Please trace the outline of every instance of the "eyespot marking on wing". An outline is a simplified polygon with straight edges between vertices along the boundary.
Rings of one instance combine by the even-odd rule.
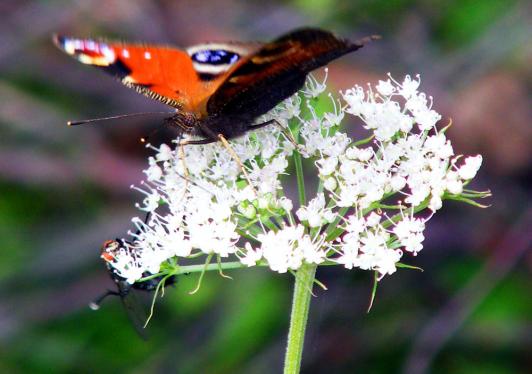
[[[241,59],[243,55],[247,54],[246,50],[237,45],[233,45],[220,43],[208,43],[205,44],[189,47],[187,51],[193,63],[194,68],[200,77],[201,80],[206,81],[212,80],[216,76],[225,72],[234,64]]]
[[[207,50],[202,50],[194,53],[191,57],[194,62],[201,63],[205,63],[213,65],[219,65],[232,64],[239,60],[240,56],[236,53],[225,50],[215,50],[209,49]]]

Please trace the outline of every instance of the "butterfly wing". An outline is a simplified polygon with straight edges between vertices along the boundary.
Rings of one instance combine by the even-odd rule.
[[[361,48],[363,44],[339,38],[327,31],[311,28],[307,28],[293,31],[269,43],[264,44],[261,48],[238,63],[229,70],[225,79],[208,101],[207,106],[207,111],[210,115],[247,116],[253,119],[269,111],[281,101],[289,97],[302,87],[309,72],[345,54]]]
[[[200,117],[205,114],[205,103],[212,94],[224,80],[226,73],[232,65],[258,48],[260,44],[252,43],[209,43],[190,47],[184,50],[168,46],[119,43],[55,36],[54,41],[57,46],[65,52],[85,64],[92,65],[111,74],[116,77],[124,84],[147,96],[179,109],[194,113]]]

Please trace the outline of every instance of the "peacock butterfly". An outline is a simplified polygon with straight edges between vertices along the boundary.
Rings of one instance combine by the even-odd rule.
[[[182,49],[161,45],[119,43],[58,36],[54,37],[55,45],[82,63],[95,66],[118,78],[123,84],[149,97],[161,101],[177,111],[165,121],[176,126],[183,132],[198,136],[202,139],[187,141],[188,144],[206,144],[220,139],[237,137],[250,130],[265,126],[274,121],[257,124],[253,123],[257,118],[275,107],[278,103],[292,95],[302,87],[309,72],[341,56],[361,48],[364,43],[378,37],[372,36],[353,42],[336,36],[330,32],[315,28],[304,28],[289,32],[268,43],[250,42],[206,43]]]

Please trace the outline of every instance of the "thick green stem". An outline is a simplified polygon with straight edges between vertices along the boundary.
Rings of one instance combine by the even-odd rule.
[[[317,265],[304,263],[295,274],[295,282],[292,303],[292,307],[286,352],[284,366],[284,374],[296,374],[300,371],[303,349],[306,326],[309,312],[310,303]],[[305,183],[301,155],[296,151],[293,155],[295,167],[298,191],[299,201],[301,206],[306,205]]]
[[[305,333],[312,293],[312,289],[314,281],[317,265],[313,264],[303,264],[296,273],[292,303],[292,307],[288,337],[284,366],[284,374],[296,374],[300,372]]]

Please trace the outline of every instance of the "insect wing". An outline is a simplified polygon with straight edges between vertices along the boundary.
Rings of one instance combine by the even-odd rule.
[[[259,48],[260,44],[256,43],[206,43],[189,47],[185,50],[170,46],[160,45],[110,42],[88,39],[80,39],[62,36],[54,36],[54,42],[59,48],[82,63],[94,66],[116,77],[125,85],[149,97],[181,110],[193,113],[200,117],[205,114],[205,104],[210,97],[224,80],[230,67]]]
[[[226,79],[208,101],[206,110],[211,114],[237,115],[245,111],[251,111],[248,116],[255,117],[265,113],[274,107],[281,101],[290,96],[302,87],[309,72],[345,54],[360,48],[363,44],[353,43],[345,39],[340,39],[330,32],[318,29],[307,28],[293,31],[269,43],[264,44],[259,50],[249,56],[230,70]]]
[[[134,329],[143,340],[147,340],[148,338],[147,332],[144,326],[146,322],[148,317],[145,308],[129,285],[124,285],[119,282],[120,297],[129,319],[133,325]]]

